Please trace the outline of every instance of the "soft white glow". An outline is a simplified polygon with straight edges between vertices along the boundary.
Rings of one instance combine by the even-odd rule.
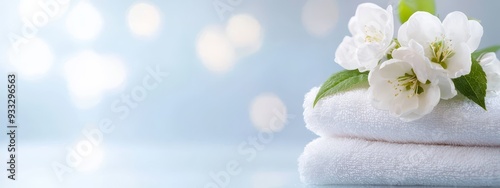
[[[68,87],[72,95],[76,105],[81,108],[89,108],[94,106],[99,103],[101,97],[106,90],[118,88],[126,79],[126,70],[124,64],[119,58],[111,56],[102,56],[90,51],[83,51],[66,62],[64,70],[67,81]]]
[[[253,47],[258,46],[262,39],[262,29],[260,23],[253,17],[249,15],[245,14],[239,14],[241,15],[236,15],[230,18],[226,28],[226,33],[228,37],[231,41],[237,47]]]
[[[83,157],[82,163],[81,163],[77,166],[77,170],[81,172],[92,172],[98,170],[101,166],[104,160],[104,151],[100,148],[98,148],[98,146],[93,145],[92,152],[87,156],[83,156],[82,159]]]
[[[235,61],[235,49],[229,41],[222,30],[218,28],[214,27],[206,27],[201,33],[198,38],[197,43],[197,52],[199,57],[202,61],[206,68],[214,72],[226,72],[232,68]]]
[[[41,0],[20,0],[19,3],[19,11],[21,18],[25,18],[26,19],[31,20],[34,13],[41,10],[40,5],[39,7],[38,2],[41,2]]]
[[[332,30],[335,26],[338,20],[339,13],[338,12],[338,8],[336,0],[308,0],[303,8],[302,17],[302,21],[304,26],[309,33],[314,36],[319,37],[324,37],[328,35]]]
[[[76,97],[83,98],[100,96],[103,88],[102,75],[104,74],[102,66],[100,62],[101,60],[99,56],[93,52],[86,51],[79,54],[75,57],[68,61],[65,66],[65,71],[69,86],[70,89]]]
[[[38,38],[34,38],[26,41],[29,41],[25,44],[21,44],[16,51],[13,47],[8,51],[9,61],[12,66],[25,78],[30,79],[36,79],[42,76],[49,70],[53,63],[53,55],[51,50],[48,44],[43,40]]]
[[[99,12],[95,7],[85,0],[80,2],[72,9],[67,18],[66,22],[66,26],[68,31],[71,35],[77,39],[82,40],[87,40],[94,39],[100,32],[102,28],[103,21]]]
[[[104,90],[105,89],[113,89],[117,88],[122,85],[126,78],[126,69],[124,64],[120,58],[115,56],[105,56],[107,57],[102,57],[101,62],[102,60],[102,67],[104,71],[103,78],[102,82]]]
[[[61,2],[57,0],[20,0],[19,3],[19,13],[22,19],[26,19],[31,22],[35,19],[39,19],[43,16],[42,14],[46,15],[50,19],[59,17],[67,11],[70,4],[65,2],[67,1],[60,1],[63,3],[59,3]]]
[[[150,37],[157,33],[160,25],[160,13],[158,9],[154,6],[146,3],[137,3],[131,7],[128,13],[128,25],[133,33],[139,36],[146,37]]]
[[[250,117],[253,124],[259,131],[266,132],[277,132],[281,131],[284,127],[286,122],[287,116],[287,111],[286,107],[280,98],[274,94],[270,93],[265,93],[256,97],[252,102],[250,108]]]

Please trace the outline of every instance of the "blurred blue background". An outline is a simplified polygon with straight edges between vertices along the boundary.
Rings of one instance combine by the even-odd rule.
[[[331,74],[342,69],[333,62],[336,47],[348,33],[347,24],[358,4],[367,1],[313,0],[208,0],[202,1],[118,0],[108,1],[86,0],[21,0],[17,1],[3,1],[0,7],[0,63],[4,78],[0,83],[5,86],[7,73],[15,72],[18,76],[18,179],[14,182],[7,179],[6,164],[1,165],[0,187],[226,187],[260,188],[279,187],[305,187],[300,183],[296,162],[305,145],[317,137],[305,128],[302,115],[303,95],[313,87],[319,85]],[[481,47],[498,44],[497,35],[500,31],[497,12],[500,1],[436,0],[438,13],[442,18],[451,11],[459,10],[482,22],[484,32]],[[113,121],[114,130],[95,137],[101,141],[88,146],[89,140],[81,131],[100,131],[99,122],[103,120]],[[86,151],[77,165],[68,166],[67,156],[79,150]],[[1,161],[7,161],[7,137],[0,135]],[[397,10],[397,0],[370,0],[384,8],[391,4]],[[157,68],[167,76],[161,77],[161,82],[154,78]],[[6,100],[1,100],[0,104],[6,107]],[[0,114],[7,114],[5,107]]]

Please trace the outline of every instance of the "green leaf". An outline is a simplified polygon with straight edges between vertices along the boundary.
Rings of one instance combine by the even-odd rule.
[[[399,14],[401,23],[403,23],[407,21],[412,14],[418,11],[425,11],[435,15],[435,1],[433,0],[400,0],[399,3]]]
[[[492,46],[479,50],[475,51],[471,56],[473,60],[478,60],[483,54],[491,52],[498,52],[496,51],[500,50],[500,45],[494,45],[496,46]]]
[[[357,70],[345,70],[332,75],[321,87],[315,99],[313,106],[314,107],[319,100],[325,97],[354,88],[363,84],[368,84],[368,72],[364,72],[362,73]]]
[[[486,110],[485,100],[487,85],[487,80],[486,75],[480,64],[474,59],[472,59],[472,65],[470,74],[454,79],[453,81],[457,90],[462,94],[468,98],[473,101]]]

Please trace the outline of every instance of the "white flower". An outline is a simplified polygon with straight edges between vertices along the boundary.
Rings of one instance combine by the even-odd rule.
[[[407,47],[400,47],[392,52],[393,59],[384,62],[369,73],[369,96],[372,100],[372,105],[376,108],[383,110],[388,110],[393,115],[405,121],[412,121],[418,119],[431,112],[438,103],[440,99],[450,99],[458,94],[451,79],[447,77],[443,69],[429,73],[431,63],[429,59],[425,56],[423,47],[414,41],[411,41]]]
[[[383,110],[388,110],[393,115],[405,121],[412,121],[418,119],[431,112],[438,103],[440,99],[440,88],[435,84],[429,83],[429,84],[420,82],[413,71],[410,63],[395,59],[386,61],[369,73],[369,81],[370,85],[369,92],[369,96],[372,100],[373,107]]]
[[[485,53],[479,60],[479,62],[487,76],[487,91],[488,91],[495,94],[500,94],[500,62],[497,58],[495,53],[491,52],[489,53]]]
[[[437,84],[440,90],[440,95],[441,99],[450,99],[458,95],[453,82],[446,74],[446,70],[441,67],[433,67],[433,63],[425,55],[424,48],[419,44],[413,40],[409,41],[408,46],[401,47],[393,51],[392,54],[393,58],[396,59],[407,62],[412,66],[412,70],[417,78],[421,83],[428,83],[428,82]]]
[[[472,63],[470,57],[472,52],[476,50],[479,45],[483,32],[482,26],[476,20],[468,20],[467,16],[461,12],[456,11],[447,15],[442,23],[437,17],[426,12],[417,12],[412,15],[407,22],[402,25],[398,32],[398,40],[402,46],[407,46],[411,40],[414,40],[424,48],[425,55],[433,62],[431,68],[436,69],[443,68],[449,78],[456,78],[470,73]]]
[[[358,6],[355,15],[349,20],[349,30],[352,36],[346,36],[336,50],[335,61],[337,63],[346,69],[351,70],[357,69],[362,72],[368,71],[374,69],[378,64],[381,59],[385,57],[392,43],[394,32],[394,24],[392,6],[388,6],[386,10],[372,3],[363,3]]]

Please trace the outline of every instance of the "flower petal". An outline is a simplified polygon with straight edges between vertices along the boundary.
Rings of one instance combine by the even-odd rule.
[[[335,55],[335,62],[342,66],[344,68],[348,70],[352,70],[356,69],[360,66],[359,62],[357,58],[357,50],[356,46],[354,46],[353,40],[351,37],[345,36],[342,42],[337,49]]]
[[[389,19],[390,20],[392,24],[392,12],[389,12],[385,9],[384,9],[377,5],[372,3],[363,3],[358,6],[356,11],[355,16],[357,19],[357,24],[363,27],[359,27],[362,29],[365,25],[369,25],[369,23],[377,23],[383,25],[385,25]]]
[[[454,53],[455,54],[446,61],[447,67],[446,71],[448,75],[449,78],[456,78],[465,75],[469,74],[471,70],[472,62],[470,56],[471,56],[471,52],[467,44],[465,43],[459,43],[458,45],[454,46],[455,48],[453,49]]]
[[[418,96],[408,97],[412,91],[402,91],[398,96],[394,97],[392,101],[391,102],[391,106],[390,110],[391,114],[392,114],[398,117],[403,117],[406,115],[411,113],[416,110],[419,106],[419,101]]]
[[[406,33],[408,38],[415,40],[423,46],[427,46],[437,38],[442,36],[445,33],[442,27],[441,22],[437,17],[427,12],[420,12],[420,11],[413,14],[405,24],[407,24],[406,28],[404,29]],[[400,44],[403,45],[408,45],[406,44]]]
[[[361,67],[358,69],[362,72],[374,69],[378,64],[385,54],[383,53],[384,51],[380,49],[383,48],[380,44],[374,43],[367,43],[362,45],[358,48],[357,57],[358,60]]]
[[[378,109],[383,110],[389,110],[389,105],[391,101],[393,96],[394,96],[391,91],[393,90],[392,86],[389,84],[381,82],[377,83],[379,84],[374,85],[374,87],[369,87],[369,97],[372,101],[372,106]]]
[[[394,22],[393,13],[393,9],[391,5],[389,5],[386,10],[388,14],[388,17],[386,21],[386,27],[385,27],[383,32],[385,33],[385,38],[386,42],[388,41],[389,43],[392,42],[392,41],[394,37]]]
[[[452,98],[456,96],[457,95],[457,91],[453,82],[451,79],[446,77],[440,76],[438,80],[438,86],[440,90],[441,96],[440,98],[443,99],[447,100]]]
[[[445,30],[445,34],[448,39],[451,39],[454,44],[457,44],[462,42],[466,42],[469,40],[470,36],[470,30],[468,22],[469,21],[467,17],[464,13],[457,11],[448,14],[444,19],[442,24]]]
[[[427,84],[422,86],[424,88],[424,92],[419,95],[418,100],[418,109],[416,110],[412,113],[405,116],[400,117],[402,120],[407,121],[412,121],[420,118],[427,114],[429,114],[439,102],[440,98],[440,91],[438,87],[435,85]]]
[[[353,36],[361,34],[362,32],[358,26],[359,25],[358,20],[356,16],[355,16],[351,17],[351,18],[348,23],[348,27],[349,31]]]
[[[407,29],[408,27],[408,22],[405,22],[405,23],[401,25],[398,31],[398,35],[397,38],[399,43],[403,46],[407,46],[410,39],[408,35]]]
[[[481,39],[483,35],[483,28],[481,24],[477,21],[473,20],[468,20],[470,32],[470,37],[467,43],[471,51],[471,52],[475,51],[478,47],[480,43]]]
[[[386,61],[381,64],[379,70],[376,71],[381,75],[379,76],[387,80],[392,80],[404,75],[406,73],[411,73],[411,69],[412,69],[411,65],[407,63],[397,59],[392,59]]]
[[[408,47],[402,47],[392,52],[393,58],[398,59],[410,63],[413,68],[413,70],[417,76],[418,80],[423,83],[427,82],[427,80],[433,80],[432,74],[434,70],[431,70],[431,63],[429,59],[425,56],[423,47],[414,40],[410,40]]]
[[[500,62],[497,58],[495,53],[491,52],[483,55],[479,61],[479,62],[487,76],[487,91],[491,92],[495,94],[500,94]]]
[[[389,81],[395,79],[404,73],[400,72],[406,69],[398,69],[401,68],[398,64],[405,64],[395,60],[388,60],[375,68],[369,72],[368,79],[370,87],[369,88],[369,98],[372,99],[372,105],[376,108],[383,110],[389,110],[392,103],[391,102],[398,91],[394,87]]]

